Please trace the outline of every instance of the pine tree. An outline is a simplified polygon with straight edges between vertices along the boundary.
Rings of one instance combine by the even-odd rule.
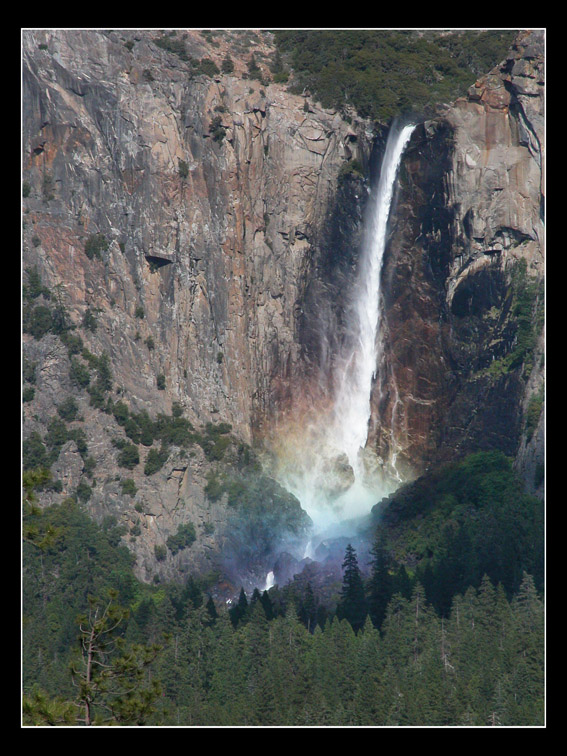
[[[117,591],[110,590],[107,601],[90,597],[88,613],[79,617],[79,652],[71,666],[72,680],[78,691],[75,702],[81,713],[76,721],[86,726],[109,723],[144,725],[154,710],[154,703],[161,693],[160,683],[156,680],[149,680],[145,672],[154,661],[161,648],[155,644],[148,646],[137,644],[127,645],[117,632],[128,616],[128,611],[116,603]]]
[[[214,624],[218,617],[218,613],[214,601],[210,595],[209,596],[206,605],[206,609],[208,613],[210,619],[208,624]]]
[[[356,678],[356,689],[354,703],[354,707],[357,725],[366,725],[375,726],[384,724],[387,712],[384,707],[383,690],[381,683],[382,660],[380,635],[368,615],[362,630],[357,637]]]
[[[265,615],[268,620],[272,620],[275,615],[273,605],[268,591],[264,590],[261,596],[260,600],[264,609]]]
[[[235,631],[231,621],[226,614],[221,614],[215,624],[211,646],[211,652],[210,671],[207,694],[207,725],[226,726],[243,724],[246,707],[246,676],[243,661],[243,638],[241,632]]]
[[[514,659],[511,673],[512,687],[512,700],[509,706],[514,715],[516,724],[542,725],[544,717],[544,605],[537,592],[533,577],[525,572],[519,590],[512,602],[513,622],[513,637]]]
[[[313,632],[315,626],[317,622],[317,602],[310,583],[308,582],[303,595],[301,598],[298,610],[298,616],[303,625],[307,628],[308,632]]]
[[[237,605],[233,607],[229,610],[229,615],[234,627],[236,627],[247,618],[249,605],[243,586],[241,588]]]
[[[61,697],[51,698],[38,686],[34,686],[30,693],[23,695],[22,706],[22,718],[24,726],[40,726],[44,725],[55,726],[65,726],[75,724],[76,710],[73,702],[65,700]]]
[[[344,573],[340,599],[337,608],[337,616],[341,619],[347,619],[356,633],[363,627],[368,612],[364,586],[355,551],[351,544],[347,544],[344,560],[342,566]]]
[[[371,565],[372,569],[370,579],[368,583],[368,608],[370,616],[376,628],[380,628],[386,614],[386,609],[393,592],[392,578],[389,572],[389,561],[385,545],[385,539],[383,531],[379,530],[371,553],[372,557]]]

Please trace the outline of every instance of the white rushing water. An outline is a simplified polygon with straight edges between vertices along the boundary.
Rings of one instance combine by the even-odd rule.
[[[299,437],[294,439],[295,454],[284,467],[279,481],[297,497],[313,521],[316,532],[326,530],[345,520],[366,514],[379,499],[393,490],[392,475],[387,481],[379,461],[371,451],[365,449],[371,412],[371,394],[379,364],[381,283],[381,272],[387,237],[387,228],[401,159],[415,126],[409,125],[391,129],[383,158],[378,182],[370,197],[366,232],[347,322],[348,337],[342,354],[337,356],[334,371],[336,389],[330,410],[305,420]],[[394,479],[398,477],[394,467]]]
[[[362,474],[360,452],[366,444],[371,409],[370,404],[372,386],[378,365],[378,346],[380,323],[381,271],[387,236],[387,226],[399,167],[404,150],[414,129],[415,125],[407,125],[390,133],[382,163],[379,180],[372,204],[372,209],[366,234],[366,242],[360,262],[355,292],[354,321],[349,325],[354,333],[353,345],[346,357],[339,390],[334,401],[335,426],[333,430],[337,443],[346,453],[357,478]]]

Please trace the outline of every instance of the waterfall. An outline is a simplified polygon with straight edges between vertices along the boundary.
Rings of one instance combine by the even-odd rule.
[[[399,168],[404,150],[416,125],[391,128],[381,166],[379,180],[370,197],[364,242],[347,317],[347,334],[340,354],[336,356],[333,369],[334,394],[329,402],[321,407],[308,407],[305,413],[280,444],[279,481],[297,497],[313,521],[316,530],[321,531],[344,521],[367,513],[373,504],[393,490],[400,481],[395,469],[395,481],[388,480],[380,460],[366,446],[371,410],[371,395],[379,364],[381,284],[382,263],[386,246],[388,222]]]
[[[273,586],[275,582],[275,576],[273,571],[269,571],[266,577],[266,581],[263,590],[268,590],[273,587]]]
[[[313,540],[309,539],[305,547],[303,555],[303,559],[310,558],[308,559],[313,559],[314,557],[314,553],[313,548],[312,541]]]
[[[360,262],[355,290],[354,313],[353,322],[349,324],[353,334],[352,345],[346,357],[339,389],[334,403],[335,423],[334,432],[339,446],[344,450],[355,473],[361,474],[360,451],[366,443],[371,410],[370,401],[372,387],[378,365],[378,342],[380,323],[381,270],[387,238],[387,226],[399,167],[405,147],[410,138],[415,126],[407,125],[399,130],[392,130],[388,139],[366,233],[366,241]]]

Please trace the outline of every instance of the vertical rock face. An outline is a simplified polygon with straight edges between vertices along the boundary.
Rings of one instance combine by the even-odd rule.
[[[539,490],[541,481],[535,468],[543,461],[543,412],[534,418],[543,383],[543,282],[544,268],[543,173],[544,151],[543,114],[543,34],[536,32],[522,34],[504,62],[470,88],[468,95],[417,128],[407,153],[389,253],[385,266],[386,355],[381,384],[375,392],[375,443],[385,457],[395,451],[406,475],[421,471],[431,462],[475,449],[498,448],[515,457],[531,490]],[[385,428],[396,427],[394,450]]]
[[[190,64],[156,46],[150,33],[138,33],[130,52],[118,33],[72,32],[26,32],[24,36],[24,174],[32,189],[26,205],[28,233],[41,242],[24,260],[40,260],[48,287],[64,284],[64,300],[76,325],[89,305],[100,310],[97,338],[120,370],[121,383],[130,396],[142,405],[165,406],[175,398],[197,419],[213,419],[217,413],[250,440],[252,419],[269,409],[271,378],[297,357],[294,305],[300,294],[311,242],[332,195],[351,129],[331,112],[304,109],[305,100],[236,76],[192,76]],[[91,234],[103,234],[110,246],[100,259],[88,259],[83,250]],[[208,53],[198,32],[189,32],[185,47],[200,58]],[[160,396],[155,390],[155,376],[165,373],[167,390]],[[150,356],[142,343],[151,335],[156,346]]]
[[[113,381],[111,399],[124,401],[132,412],[169,413],[175,401],[194,425],[226,421],[240,439],[249,443],[286,397],[300,366],[299,318],[312,257],[333,202],[339,170],[356,148],[356,132],[334,112],[323,110],[273,84],[263,84],[246,76],[246,61],[253,50],[260,61],[274,53],[269,34],[262,33],[238,52],[239,34],[225,35],[215,47],[196,31],[165,37],[158,32],[57,31],[25,31],[23,35],[23,86],[24,270],[36,269],[52,304],[57,298],[87,350],[96,356],[107,354]],[[40,339],[24,334],[24,354],[36,368],[35,398],[25,405],[25,437],[34,431],[43,434],[58,405],[69,395],[76,395],[97,473],[88,508],[100,519],[112,514],[131,526],[134,502],[119,494],[118,478],[132,475],[148,514],[133,549],[141,555],[139,573],[147,579],[157,567],[151,548],[188,519],[198,523],[223,518],[211,511],[203,491],[208,467],[198,448],[193,459],[172,455],[163,470],[149,478],[141,473],[148,450],[141,447],[142,461],[132,472],[119,468],[112,438],[123,433],[111,416],[91,407],[87,396],[69,377],[70,355],[57,337],[49,333]],[[56,464],[62,467],[63,491],[58,495],[43,493],[44,500],[57,500],[75,492],[84,465],[71,440]],[[191,559],[197,559],[208,540],[199,528]],[[233,58],[234,71],[217,73],[228,54]]]

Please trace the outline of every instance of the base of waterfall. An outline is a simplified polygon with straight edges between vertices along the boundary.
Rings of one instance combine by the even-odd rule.
[[[373,541],[370,523],[370,515],[352,520],[337,523],[325,531],[314,534],[305,545],[303,553],[284,551],[278,554],[271,568],[262,584],[257,586],[260,591],[269,590],[274,587],[281,588],[292,582],[302,590],[309,584],[319,597],[331,605],[336,598],[336,592],[341,583],[343,576],[342,566],[346,548],[350,543],[356,551],[362,573],[367,575],[370,569],[371,551]]]

